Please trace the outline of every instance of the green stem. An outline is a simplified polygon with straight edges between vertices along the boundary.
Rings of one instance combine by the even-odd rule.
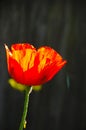
[[[29,98],[32,88],[31,87],[25,90],[25,95],[24,108],[22,117],[20,125],[19,130],[23,130],[24,126],[25,122],[26,124],[26,119],[28,108],[29,102]]]

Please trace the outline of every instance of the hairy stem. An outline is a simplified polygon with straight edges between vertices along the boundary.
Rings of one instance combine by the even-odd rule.
[[[26,126],[26,118],[29,104],[29,97],[32,90],[32,87],[28,87],[25,91],[25,95],[24,108],[22,118],[20,124],[19,130],[23,130],[24,126],[25,124]]]

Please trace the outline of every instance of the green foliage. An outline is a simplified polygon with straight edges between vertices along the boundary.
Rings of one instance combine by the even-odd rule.
[[[29,86],[22,85],[24,84],[17,83],[14,79],[10,78],[8,81],[11,87],[17,90],[22,91],[26,90],[28,87]],[[42,85],[35,85],[37,86],[32,86],[32,90],[36,91],[40,91],[42,89]],[[29,88],[30,88],[31,87],[29,87]]]
[[[42,85],[35,85],[37,86],[32,86],[34,91],[40,91],[42,89]]]
[[[11,87],[15,89],[21,91],[23,91],[28,87],[26,86],[16,82],[14,79],[10,78],[8,81]]]

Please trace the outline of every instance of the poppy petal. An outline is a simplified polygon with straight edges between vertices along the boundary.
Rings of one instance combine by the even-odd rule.
[[[9,74],[10,74],[12,78],[13,78],[18,82],[22,84],[30,86],[31,85],[40,85],[45,83],[52,79],[55,74],[66,64],[66,60],[63,60],[61,56],[53,49],[47,46],[40,47],[37,51],[35,47],[29,44],[25,43],[16,43],[18,44],[14,44],[11,46],[11,50],[8,49],[7,45],[5,45],[6,52],[7,56],[7,62]]]

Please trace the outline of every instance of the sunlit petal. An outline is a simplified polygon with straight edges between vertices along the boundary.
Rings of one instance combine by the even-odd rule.
[[[7,56],[7,62],[9,74],[10,74],[13,79],[22,84],[30,86],[33,85],[40,85],[45,83],[52,79],[57,72],[62,69],[62,67],[66,64],[66,60],[63,60],[61,56],[53,49],[47,46],[44,46],[36,50],[36,48],[34,46],[27,43],[16,43],[18,44],[14,44],[11,46],[11,50],[8,49],[7,45],[5,45],[6,52]]]

